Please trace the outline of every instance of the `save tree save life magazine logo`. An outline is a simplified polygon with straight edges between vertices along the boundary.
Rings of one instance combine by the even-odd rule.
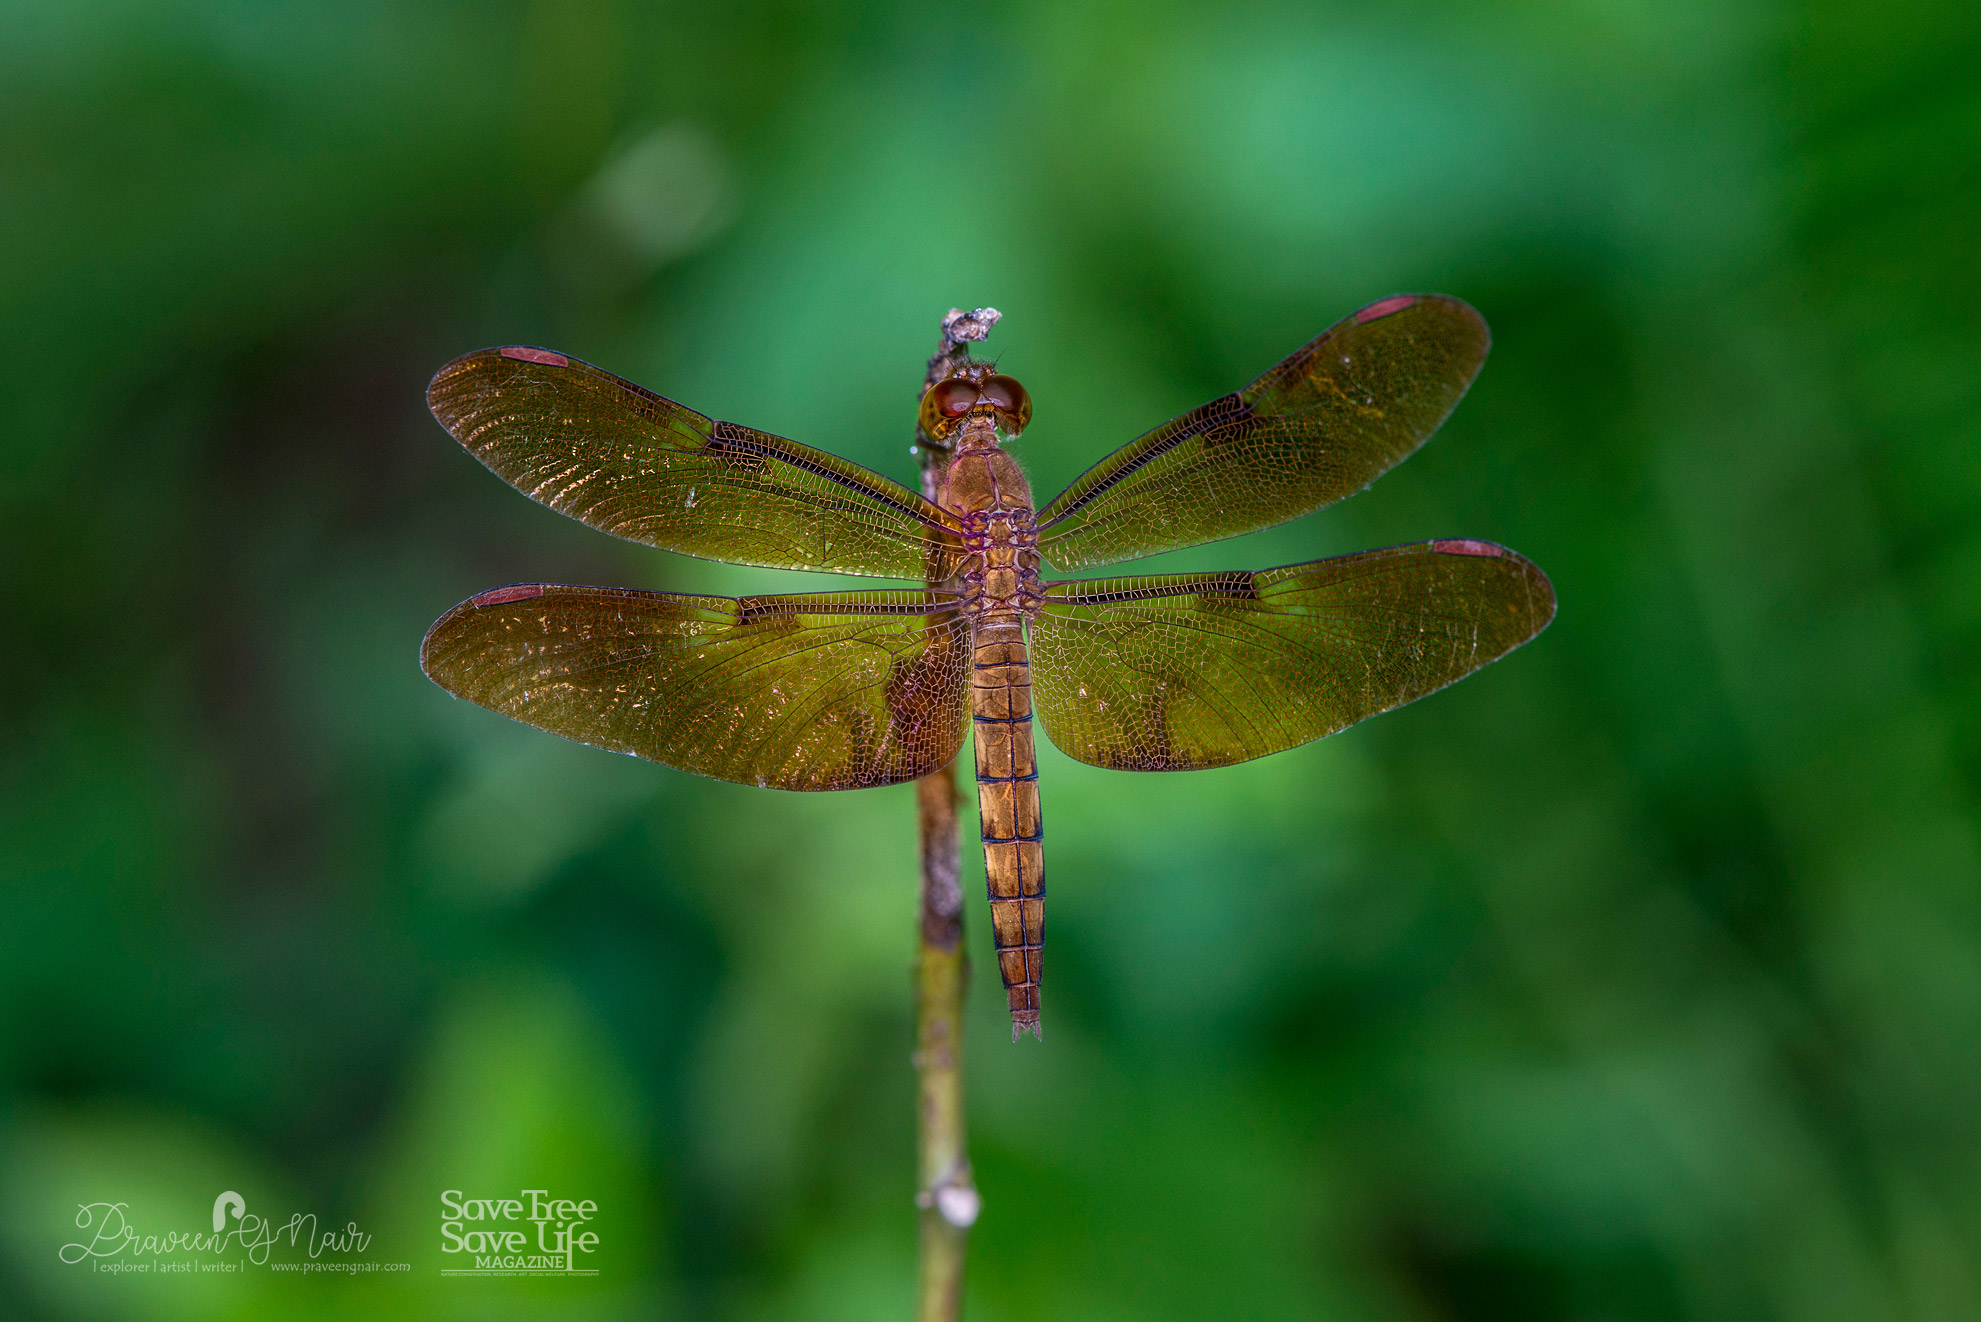
[[[493,1197],[471,1196],[458,1189],[441,1192],[441,1233],[443,1254],[449,1255],[442,1276],[545,1275],[598,1275],[592,1256],[599,1244],[599,1234],[589,1226],[598,1213],[595,1201],[553,1197],[548,1189],[525,1189]]]
[[[410,1271],[411,1263],[366,1260],[373,1237],[352,1220],[341,1227],[323,1226],[314,1213],[293,1213],[284,1221],[249,1211],[243,1194],[227,1189],[214,1198],[209,1229],[151,1225],[134,1213],[129,1202],[105,1201],[79,1204],[74,1223],[79,1235],[57,1249],[60,1260],[71,1265],[87,1264],[95,1272],[174,1274],[242,1272],[253,1268],[279,1272],[348,1274]]]

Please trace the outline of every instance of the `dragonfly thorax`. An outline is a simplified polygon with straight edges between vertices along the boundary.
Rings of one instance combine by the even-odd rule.
[[[958,449],[946,468],[938,501],[958,518],[966,552],[955,585],[963,596],[965,610],[973,615],[1036,611],[1043,599],[1040,588],[1036,517],[1029,485],[1014,458],[999,447],[994,437],[985,446],[967,426],[960,435]]]

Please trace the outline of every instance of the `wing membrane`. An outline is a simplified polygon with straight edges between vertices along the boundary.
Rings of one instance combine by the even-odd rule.
[[[712,778],[792,790],[848,790],[911,780],[947,765],[958,752],[967,722],[966,688],[970,671],[969,627],[947,594],[907,591],[723,598],[596,587],[521,585],[484,593],[455,607],[434,624],[422,646],[422,667],[442,688],[527,724],[596,747],[635,755]]]
[[[1424,443],[1459,402],[1487,354],[1491,337],[1481,317],[1465,303],[1443,296],[1403,295],[1368,306],[1333,327],[1243,389],[1178,417],[1103,460],[1054,500],[1039,516],[1041,554],[1053,564],[1068,569],[1086,568],[1255,531],[1310,512],[1365,487]]]
[[[1062,582],[1048,585],[1046,606],[1031,628],[1032,681],[1037,716],[1054,745],[1081,762],[1123,770],[1182,770],[1229,765],[1297,746],[1435,691],[1482,667],[1536,636],[1552,620],[1556,601],[1546,576],[1524,557],[1482,541],[1434,541],[1254,572]]]
[[[531,498],[613,535],[667,550],[733,563],[932,581],[944,579],[956,550],[952,519],[925,498],[857,465],[776,436],[714,420],[583,362],[543,350],[510,347],[467,354],[444,367],[429,385],[428,400],[435,417],[482,463]]]

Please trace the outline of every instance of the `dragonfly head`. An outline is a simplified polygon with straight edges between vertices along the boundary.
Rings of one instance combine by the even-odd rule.
[[[1028,423],[1032,412],[1029,396],[1017,379],[997,373],[990,365],[970,363],[959,367],[953,374],[929,388],[923,398],[920,416],[921,427],[932,439],[947,440],[973,418],[988,420],[993,425],[1001,440],[1015,438]]]

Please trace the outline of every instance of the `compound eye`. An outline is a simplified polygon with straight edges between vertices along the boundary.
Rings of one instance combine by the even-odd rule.
[[[975,405],[979,396],[978,388],[966,381],[952,378],[933,387],[931,393],[935,408],[942,416],[954,419],[966,415]]]
[[[984,400],[1001,411],[1009,413],[1018,413],[1025,395],[1023,388],[1015,379],[1002,375],[992,375],[984,381],[981,388]]]
[[[1027,393],[1020,383],[1013,378],[1000,374],[990,376],[982,385],[982,398],[1007,417],[1011,424],[1010,431],[1021,430],[1029,419],[1031,406]]]

